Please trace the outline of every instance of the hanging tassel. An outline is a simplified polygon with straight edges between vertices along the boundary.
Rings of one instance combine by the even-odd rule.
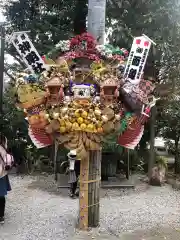
[[[59,91],[59,97],[61,103],[64,99],[64,85],[62,84]]]
[[[118,99],[119,95],[119,87],[120,89],[119,85],[116,89],[114,94],[116,99]]]

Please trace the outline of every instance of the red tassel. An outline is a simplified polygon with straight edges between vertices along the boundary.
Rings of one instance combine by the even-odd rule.
[[[115,93],[114,93],[116,98],[120,97],[119,96],[119,88],[116,88]]]
[[[64,99],[64,89],[63,91],[64,87],[62,84],[61,87],[59,91],[59,96],[61,103]]]

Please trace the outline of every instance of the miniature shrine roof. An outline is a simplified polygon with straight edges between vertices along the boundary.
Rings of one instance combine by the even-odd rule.
[[[61,86],[61,84],[63,84],[62,80],[57,76],[53,76],[51,79],[46,82],[46,85],[49,86]]]
[[[105,81],[101,81],[101,85],[104,87],[105,86],[117,86],[119,83],[120,82],[117,77],[111,76],[112,77],[108,77]]]

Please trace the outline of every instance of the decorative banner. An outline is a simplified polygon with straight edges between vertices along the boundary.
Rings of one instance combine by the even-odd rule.
[[[150,48],[152,43],[155,44],[151,39],[144,35],[143,36],[134,38],[133,42],[129,56],[126,66],[124,74],[124,79],[129,81],[133,84],[137,84],[140,82],[144,69],[146,63]]]
[[[34,46],[26,33],[20,32],[19,34],[15,35],[15,36],[12,41],[13,44],[19,54],[20,55],[30,71],[37,74],[43,73],[42,72],[47,69],[47,67],[44,63],[44,62]]]

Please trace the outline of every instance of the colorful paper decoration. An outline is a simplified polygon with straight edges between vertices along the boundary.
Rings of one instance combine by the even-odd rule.
[[[26,33],[22,33],[24,32],[20,33],[13,38],[12,42],[17,51],[22,58],[25,63],[30,71],[33,73],[39,74],[43,72],[43,71],[47,69],[47,67],[42,59]]]
[[[129,126],[125,132],[121,135],[120,135],[118,140],[117,143],[122,146],[129,149],[134,149],[139,143],[144,132],[144,123],[148,120],[148,116],[144,114],[141,114],[141,116],[135,119]],[[148,107],[145,111],[145,113],[149,113],[149,109]]]
[[[31,140],[33,143],[38,149],[47,147],[53,144],[53,140],[52,140],[51,136],[46,133],[45,129],[39,129],[33,128],[30,126],[28,130],[29,138],[30,136]]]
[[[151,45],[153,41],[149,38],[147,36],[143,35],[144,36],[136,37],[134,38],[133,42],[129,56],[124,73],[124,78],[125,82],[127,80],[131,82],[133,84],[138,84],[140,81],[141,80],[144,69],[149,52]]]
[[[64,145],[68,150],[76,149],[78,156],[82,159],[86,159],[89,150],[100,150],[104,140],[116,143],[118,138],[119,144],[128,148],[133,148],[139,141],[143,133],[143,122],[139,123],[139,114],[146,118],[150,115],[146,111],[147,106],[151,107],[150,98],[154,89],[154,84],[141,78],[142,73],[152,41],[146,36],[135,38],[132,47],[125,73],[126,79],[122,79],[122,75],[118,75],[118,70],[127,55],[127,51],[110,45],[101,46],[97,46],[93,37],[87,33],[73,37],[68,43],[70,49],[66,48],[64,55],[60,55],[55,61],[45,56],[40,59],[48,65],[48,70],[45,70],[42,74],[34,76],[32,74],[24,76],[25,80],[22,84],[20,81],[17,91],[19,101],[18,106],[25,109],[30,127],[29,134],[35,145],[39,148],[52,143],[51,138],[56,137],[61,145]],[[20,34],[17,38],[16,47],[23,54],[25,59],[28,51],[32,51],[32,45],[28,41],[27,34]],[[134,79],[132,79],[131,68],[133,68],[136,72]],[[108,52],[111,56],[107,57]]]
[[[22,76],[17,89],[18,101],[18,106],[25,109],[26,115],[29,125],[29,135],[32,141],[37,148],[42,148],[53,144],[55,141],[69,150],[75,150],[81,162],[80,191],[80,204],[79,225],[81,229],[88,229],[88,209],[93,206],[99,205],[99,201],[91,203],[88,200],[89,196],[88,185],[95,182],[100,185],[100,173],[98,164],[94,173],[97,169],[99,173],[94,179],[94,176],[89,178],[90,173],[89,168],[90,154],[94,151],[101,153],[103,144],[117,144],[129,149],[134,149],[138,144],[143,134],[145,121],[149,118],[151,106],[155,104],[156,100],[153,96],[154,84],[141,78],[152,41],[146,36],[139,37],[134,39],[131,51],[123,77],[120,71],[124,66],[128,54],[127,50],[109,45],[96,45],[95,39],[88,33],[76,36],[69,41],[59,43],[56,50],[59,50],[59,57],[53,60],[47,57],[48,54],[40,59],[41,64],[43,60],[43,66],[48,65],[48,69],[41,73],[41,69],[37,71],[34,66],[39,60],[39,56],[30,43],[27,36],[22,34],[18,37],[15,46],[32,71],[36,73],[36,77],[26,75]],[[32,61],[27,56],[31,55],[34,50]]]

